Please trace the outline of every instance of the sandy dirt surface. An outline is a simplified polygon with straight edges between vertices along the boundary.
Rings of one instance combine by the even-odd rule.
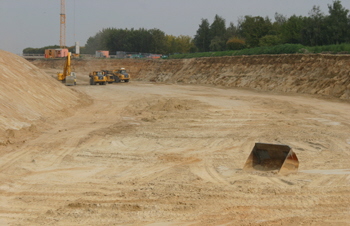
[[[73,107],[80,105],[84,105],[89,103],[88,99],[79,97],[85,94],[70,90],[69,88],[58,85],[56,80],[47,75],[46,73],[25,60],[21,57],[11,53],[0,50],[0,140],[0,147],[16,140],[26,140],[22,131],[26,131],[32,133],[36,132],[39,121],[44,122],[50,118],[65,117]],[[37,123],[33,124],[34,120]]]
[[[128,84],[110,84],[106,86],[88,86],[87,75],[79,74],[79,80],[77,87],[69,87],[72,91],[85,94],[91,104],[74,108],[74,113],[59,117],[60,112],[53,113],[54,120],[44,122],[34,135],[29,132],[23,134],[23,138],[33,136],[23,142],[11,143],[0,145],[0,225],[226,225],[350,225],[350,103],[318,99],[309,96],[268,94],[232,88],[220,88],[212,86],[158,84],[132,81]],[[273,143],[290,145],[300,160],[299,174],[280,176],[270,172],[245,173],[242,168],[255,142]]]

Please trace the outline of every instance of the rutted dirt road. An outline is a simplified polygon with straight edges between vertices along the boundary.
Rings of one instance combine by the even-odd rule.
[[[76,109],[65,117],[49,122],[44,122],[32,139],[1,146],[0,167],[0,225],[19,225],[302,225],[350,225],[350,104],[334,100],[323,100],[305,96],[268,94],[231,88],[216,88],[212,86],[158,84],[137,82],[99,86],[88,86],[87,75],[80,74],[79,84],[72,89],[86,94],[91,104]],[[299,174],[280,177],[272,173],[247,174],[241,170],[255,142],[275,143],[291,145],[300,160]]]

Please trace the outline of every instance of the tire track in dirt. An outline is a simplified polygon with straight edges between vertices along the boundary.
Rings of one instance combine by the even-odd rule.
[[[195,87],[141,84],[130,84],[126,86],[108,85],[102,89],[79,86],[73,88],[88,92],[95,100],[91,107],[78,110],[75,115],[55,122],[50,130],[20,147],[21,151],[34,151],[30,156],[19,157],[18,166],[31,171],[19,175],[17,180],[11,181],[0,187],[0,204],[8,208],[0,208],[0,219],[16,224],[67,225],[73,224],[104,225],[114,224],[125,225],[129,224],[142,225],[165,222],[180,225],[212,225],[220,223],[238,225],[267,225],[275,222],[288,224],[298,217],[306,222],[314,220],[315,214],[323,219],[329,219],[327,212],[339,217],[340,222],[346,222],[347,204],[349,200],[348,176],[318,175],[301,172],[287,177],[282,177],[272,173],[246,173],[241,170],[255,142],[268,142],[287,143],[296,149],[303,168],[308,170],[320,165],[312,160],[323,161],[327,158],[328,166],[347,163],[338,156],[346,156],[346,142],[339,143],[350,129],[344,124],[341,131],[334,125],[326,125],[313,120],[307,122],[306,118],[321,118],[316,113],[308,112],[316,100],[307,101],[302,98],[259,95],[232,90],[210,89],[206,99],[203,95],[208,87]],[[325,148],[337,155],[328,159]],[[338,117],[349,118],[342,110]],[[107,96],[107,103],[98,103]],[[341,121],[336,117],[332,117],[332,121]],[[35,163],[29,162],[33,156]],[[339,214],[334,211],[337,205]],[[323,109],[322,114],[329,113]]]
[[[214,184],[229,184],[215,169],[213,166],[205,162],[202,163],[194,165],[191,165],[190,168],[191,173],[195,174],[196,175],[203,180],[206,181],[210,182]]]

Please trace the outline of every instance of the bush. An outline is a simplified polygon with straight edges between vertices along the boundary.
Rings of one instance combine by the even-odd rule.
[[[241,50],[239,51],[235,51],[234,55],[252,55],[271,54],[289,54],[300,53],[300,50],[305,47],[304,46],[299,44],[281,44],[283,45],[279,45],[267,47],[267,46]]]
[[[173,55],[169,58],[172,59],[194,58],[205,57],[211,57],[230,56],[251,55],[274,54],[284,54],[307,53],[323,53],[342,54],[346,54],[350,53],[350,44],[346,44],[334,45],[324,46],[306,47],[300,44],[280,44],[282,45],[270,46],[266,46],[239,50],[231,51],[205,52],[189,54],[183,54]]]
[[[240,50],[245,48],[246,46],[245,40],[238,38],[234,37],[234,38],[229,39],[226,43],[227,48],[230,50]]]
[[[341,53],[342,54],[346,53],[350,53],[350,44],[346,43],[337,45],[317,46],[311,47],[306,47],[307,51],[313,53],[326,53],[337,54]]]
[[[282,39],[279,36],[275,35],[267,35],[263,37],[259,40],[259,46],[273,46],[278,45],[282,43]]]

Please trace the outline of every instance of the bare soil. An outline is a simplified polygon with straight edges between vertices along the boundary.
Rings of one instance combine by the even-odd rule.
[[[56,97],[61,102],[78,99],[77,104],[64,107],[51,106],[42,99],[41,109],[50,106],[50,112],[32,110],[41,114],[39,118],[23,119],[13,116],[12,120],[28,123],[20,128],[12,128],[9,122],[4,130],[3,142],[0,146],[0,225],[194,225],[350,225],[350,104],[336,99],[327,100],[298,94],[267,93],[228,87],[216,87],[212,85],[197,85],[153,83],[144,81],[96,86],[88,86],[88,78],[84,72],[78,72],[78,86],[66,87],[51,77],[56,70],[46,68],[46,76],[59,90],[54,94],[71,93],[67,98]],[[246,173],[241,169],[256,142],[284,144],[292,147],[300,162],[299,173],[281,177],[273,172]],[[4,107],[15,102],[1,100],[1,116],[11,117],[12,110]],[[25,99],[31,96],[21,96]]]

